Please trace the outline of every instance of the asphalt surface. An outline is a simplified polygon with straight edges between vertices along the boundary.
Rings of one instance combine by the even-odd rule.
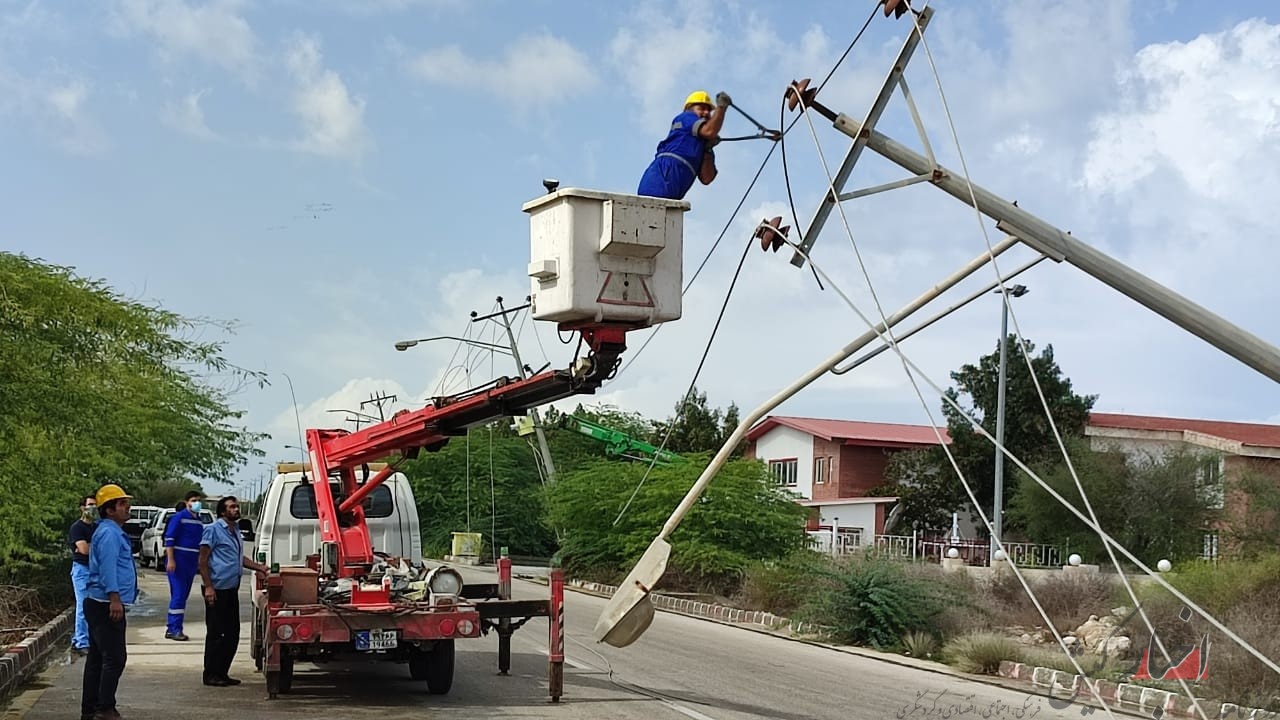
[[[206,719],[210,713],[229,713],[240,719],[336,716],[355,718],[681,718],[735,720],[748,718],[821,719],[947,718],[972,714],[998,720],[1081,717],[1081,708],[1022,691],[980,683],[948,672],[943,666],[902,659],[904,664],[795,641],[765,633],[662,612],[647,633],[631,647],[620,649],[594,643],[590,634],[605,599],[567,592],[566,618],[567,636],[564,698],[552,705],[547,695],[546,621],[534,619],[514,635],[511,675],[497,675],[494,637],[458,643],[454,686],[446,697],[427,694],[425,683],[411,680],[404,665],[364,662],[297,665],[292,692],[268,701],[262,676],[255,672],[247,649],[249,600],[242,595],[242,642],[231,674],[243,680],[239,687],[215,688],[202,686],[203,608],[196,590],[188,604],[187,631],[193,640],[183,643],[163,639],[167,586],[161,572],[139,571],[145,596],[129,617],[129,659],[117,700],[124,718]],[[52,720],[78,717],[82,659],[69,655],[45,672],[11,704],[4,720]],[[516,580],[516,597],[545,597],[547,586]],[[493,582],[491,570],[464,568],[466,577]]]

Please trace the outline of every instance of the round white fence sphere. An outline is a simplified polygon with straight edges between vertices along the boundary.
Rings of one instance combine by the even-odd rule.
[[[947,552],[947,557],[951,559],[955,559],[959,557],[960,554],[957,548],[952,547]]]
[[[1168,572],[1171,570],[1172,566],[1171,562],[1166,559],[1160,559],[1157,564],[1157,568],[1159,572]]]
[[[1005,560],[1007,557],[1005,551],[998,549],[994,552],[993,556],[995,560],[1000,561]]]
[[[1068,557],[1068,563],[1072,566],[1079,566],[1082,561],[1081,556],[1073,553]]]

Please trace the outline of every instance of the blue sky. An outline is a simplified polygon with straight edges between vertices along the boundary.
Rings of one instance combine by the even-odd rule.
[[[540,179],[629,193],[683,97],[693,89],[726,90],[755,117],[774,125],[781,91],[793,77],[822,77],[867,15],[867,2],[464,2],[460,0],[280,1],[125,0],[88,4],[0,0],[1,246],[61,264],[187,315],[238,321],[226,349],[232,362],[272,374],[273,386],[236,395],[253,428],[273,433],[267,459],[289,458],[296,436],[286,373],[293,378],[304,425],[341,423],[327,408],[349,408],[381,389],[413,408],[441,388],[460,390],[462,373],[448,372],[455,347],[441,342],[397,354],[395,339],[463,333],[492,340],[493,328],[470,328],[466,313],[527,294],[528,225],[519,205],[542,193]],[[931,48],[973,179],[1271,341],[1280,339],[1272,301],[1277,252],[1272,207],[1280,185],[1280,30],[1270,3],[1117,2],[1113,0],[942,2],[929,32]],[[1050,344],[1079,391],[1100,394],[1099,410],[1240,420],[1280,419],[1277,386],[1071,268],[1046,263],[1021,279],[1033,292],[1016,301],[1015,318],[1029,340]],[[864,329],[859,320],[783,256],[752,253],[700,382],[714,404],[753,407]],[[885,310],[895,309],[986,247],[973,212],[929,186],[919,186],[846,205],[853,232]],[[690,378],[753,222],[784,211],[787,190],[776,157],[685,303],[685,318],[669,327],[596,400],[665,417]],[[920,423],[929,421],[896,360],[887,355],[844,377],[825,379],[781,408],[789,414]],[[686,223],[686,273],[705,255],[768,148],[753,141],[721,148],[719,180],[693,191]],[[948,371],[996,347],[1000,305],[992,297],[913,339],[903,347],[941,385]],[[908,25],[879,17],[821,96],[827,105],[856,117],[864,113]],[[801,224],[807,224],[826,183],[808,126],[802,121],[788,139],[791,180]],[[907,74],[941,163],[958,170],[957,153],[926,56],[919,52]],[[875,313],[844,229],[833,220],[819,241],[816,256],[869,313]],[[552,329],[525,322],[520,346],[530,364],[569,362]],[[900,98],[880,127],[907,144],[919,144]],[[854,177],[859,186],[894,179],[902,174],[867,154]],[[841,158],[848,140],[817,119],[816,132],[829,163]],[[472,355],[471,379],[482,381],[510,360]],[[752,131],[739,115],[729,116],[732,135]],[[264,471],[254,464],[237,481]]]

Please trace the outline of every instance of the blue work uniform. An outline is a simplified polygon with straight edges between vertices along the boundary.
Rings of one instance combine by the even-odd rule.
[[[194,578],[198,571],[198,557],[204,525],[197,515],[185,507],[170,518],[164,532],[164,547],[174,549],[175,571],[167,573],[170,592],[170,600],[166,628],[166,636],[174,636],[183,634],[183,624],[187,602]]]
[[[673,119],[668,136],[658,144],[656,154],[640,181],[636,194],[678,200],[683,199],[697,178],[703,161],[704,153],[714,156],[705,139],[698,136],[698,131],[705,119],[701,119],[693,111],[684,111]]]
[[[72,647],[78,650],[87,650],[89,644],[88,625],[84,614],[83,607],[89,572],[89,556],[76,550],[76,543],[81,540],[91,545],[96,523],[79,519],[70,527],[68,539],[72,554],[71,575],[76,604]]]
[[[204,679],[207,684],[215,684],[220,680],[226,680],[238,647],[240,625],[239,592],[243,563],[243,544],[239,529],[224,518],[219,519],[205,527],[201,544],[209,548],[208,562],[209,576],[215,594],[214,601],[205,608],[206,634],[204,657]]]
[[[89,600],[104,603],[110,603],[109,592],[118,593],[121,602],[128,607],[136,602],[138,594],[136,569],[133,557],[131,541],[119,524],[111,521],[98,522],[90,543],[89,570],[85,593]]]
[[[81,705],[81,717],[95,716],[115,709],[118,683],[127,662],[126,634],[127,630],[127,615],[117,620],[110,617],[110,593],[116,593],[125,608],[134,604],[138,597],[137,578],[130,539],[119,524],[112,520],[98,522],[90,543],[88,575],[83,606],[89,628],[89,646],[85,661]]]

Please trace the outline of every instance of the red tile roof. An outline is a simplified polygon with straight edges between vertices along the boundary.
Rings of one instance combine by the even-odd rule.
[[[1138,430],[1179,432],[1190,431],[1234,441],[1250,446],[1280,448],[1280,426],[1265,424],[1146,416],[1095,412],[1090,415],[1090,425],[1097,427]]]
[[[914,425],[808,418],[784,416],[769,416],[748,431],[747,439],[753,441],[780,425],[828,440],[843,440],[845,444],[874,445],[894,447],[936,445],[937,437],[932,427],[924,425]],[[949,443],[950,439],[945,428],[940,428],[941,436]]]

